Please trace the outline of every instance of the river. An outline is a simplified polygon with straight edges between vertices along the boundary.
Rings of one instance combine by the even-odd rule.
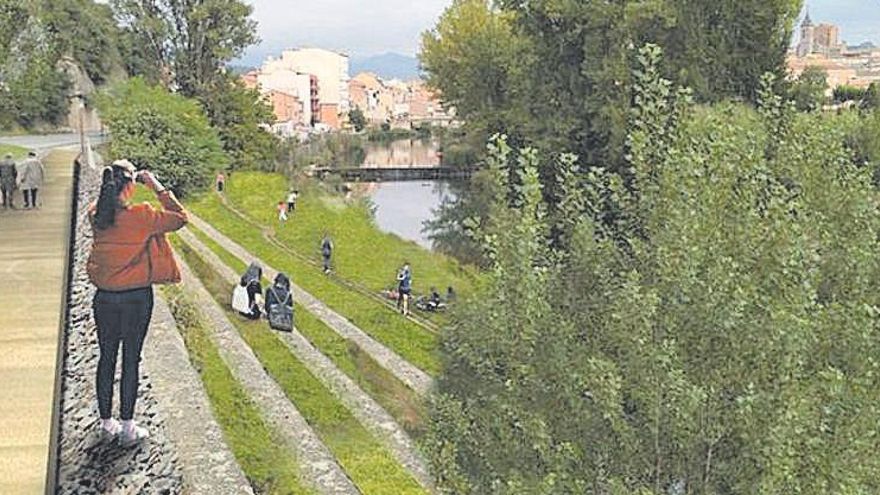
[[[425,222],[435,218],[435,211],[446,198],[455,199],[449,183],[440,181],[411,181],[409,182],[390,182],[359,185],[356,189],[360,195],[368,195],[373,205],[376,224],[383,231],[395,234],[404,239],[411,240],[428,249],[432,249],[432,243],[423,230]],[[366,156],[363,167],[436,167],[440,165],[437,142],[413,140],[402,140],[389,143],[368,143]]]

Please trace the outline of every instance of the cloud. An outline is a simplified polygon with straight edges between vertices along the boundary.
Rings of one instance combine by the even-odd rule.
[[[249,0],[254,9],[254,17],[259,24],[259,33],[263,42],[257,51],[279,51],[283,48],[303,45],[318,46],[344,51],[354,55],[372,55],[391,51],[411,55],[417,52],[421,32],[433,27],[443,10],[451,4],[451,0],[377,0],[373,1],[355,0]]]

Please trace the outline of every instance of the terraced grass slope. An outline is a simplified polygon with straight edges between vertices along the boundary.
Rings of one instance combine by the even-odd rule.
[[[394,284],[396,271],[407,259],[412,264],[414,273],[414,288],[417,293],[426,293],[432,285],[443,291],[450,285],[460,293],[468,293],[476,272],[471,268],[463,266],[450,257],[428,251],[413,242],[403,240],[395,235],[382,232],[378,229],[366,202],[346,203],[342,198],[329,195],[313,186],[302,187],[296,211],[284,225],[277,220],[276,203],[285,198],[289,187],[288,179],[280,175],[251,172],[238,172],[231,177],[227,184],[226,198],[237,209],[259,224],[272,229],[277,238],[293,249],[316,262],[321,261],[320,244],[324,231],[329,232],[334,242],[334,268],[341,275],[356,281],[377,292]],[[222,204],[216,194],[205,194],[188,205],[207,221],[209,210],[222,211]]]

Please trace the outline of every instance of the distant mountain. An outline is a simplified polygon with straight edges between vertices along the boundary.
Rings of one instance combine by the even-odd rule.
[[[362,72],[372,72],[384,79],[395,79],[408,80],[420,78],[419,63],[417,58],[396,53],[387,53],[382,55],[367,57],[353,57],[351,61],[350,72],[352,76]]]

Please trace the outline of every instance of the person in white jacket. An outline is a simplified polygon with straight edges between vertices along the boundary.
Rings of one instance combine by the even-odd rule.
[[[45,170],[35,151],[30,151],[27,159],[19,164],[18,179],[19,187],[22,191],[24,202],[24,208],[38,208],[38,203],[37,199],[39,187],[42,187],[45,177]]]

